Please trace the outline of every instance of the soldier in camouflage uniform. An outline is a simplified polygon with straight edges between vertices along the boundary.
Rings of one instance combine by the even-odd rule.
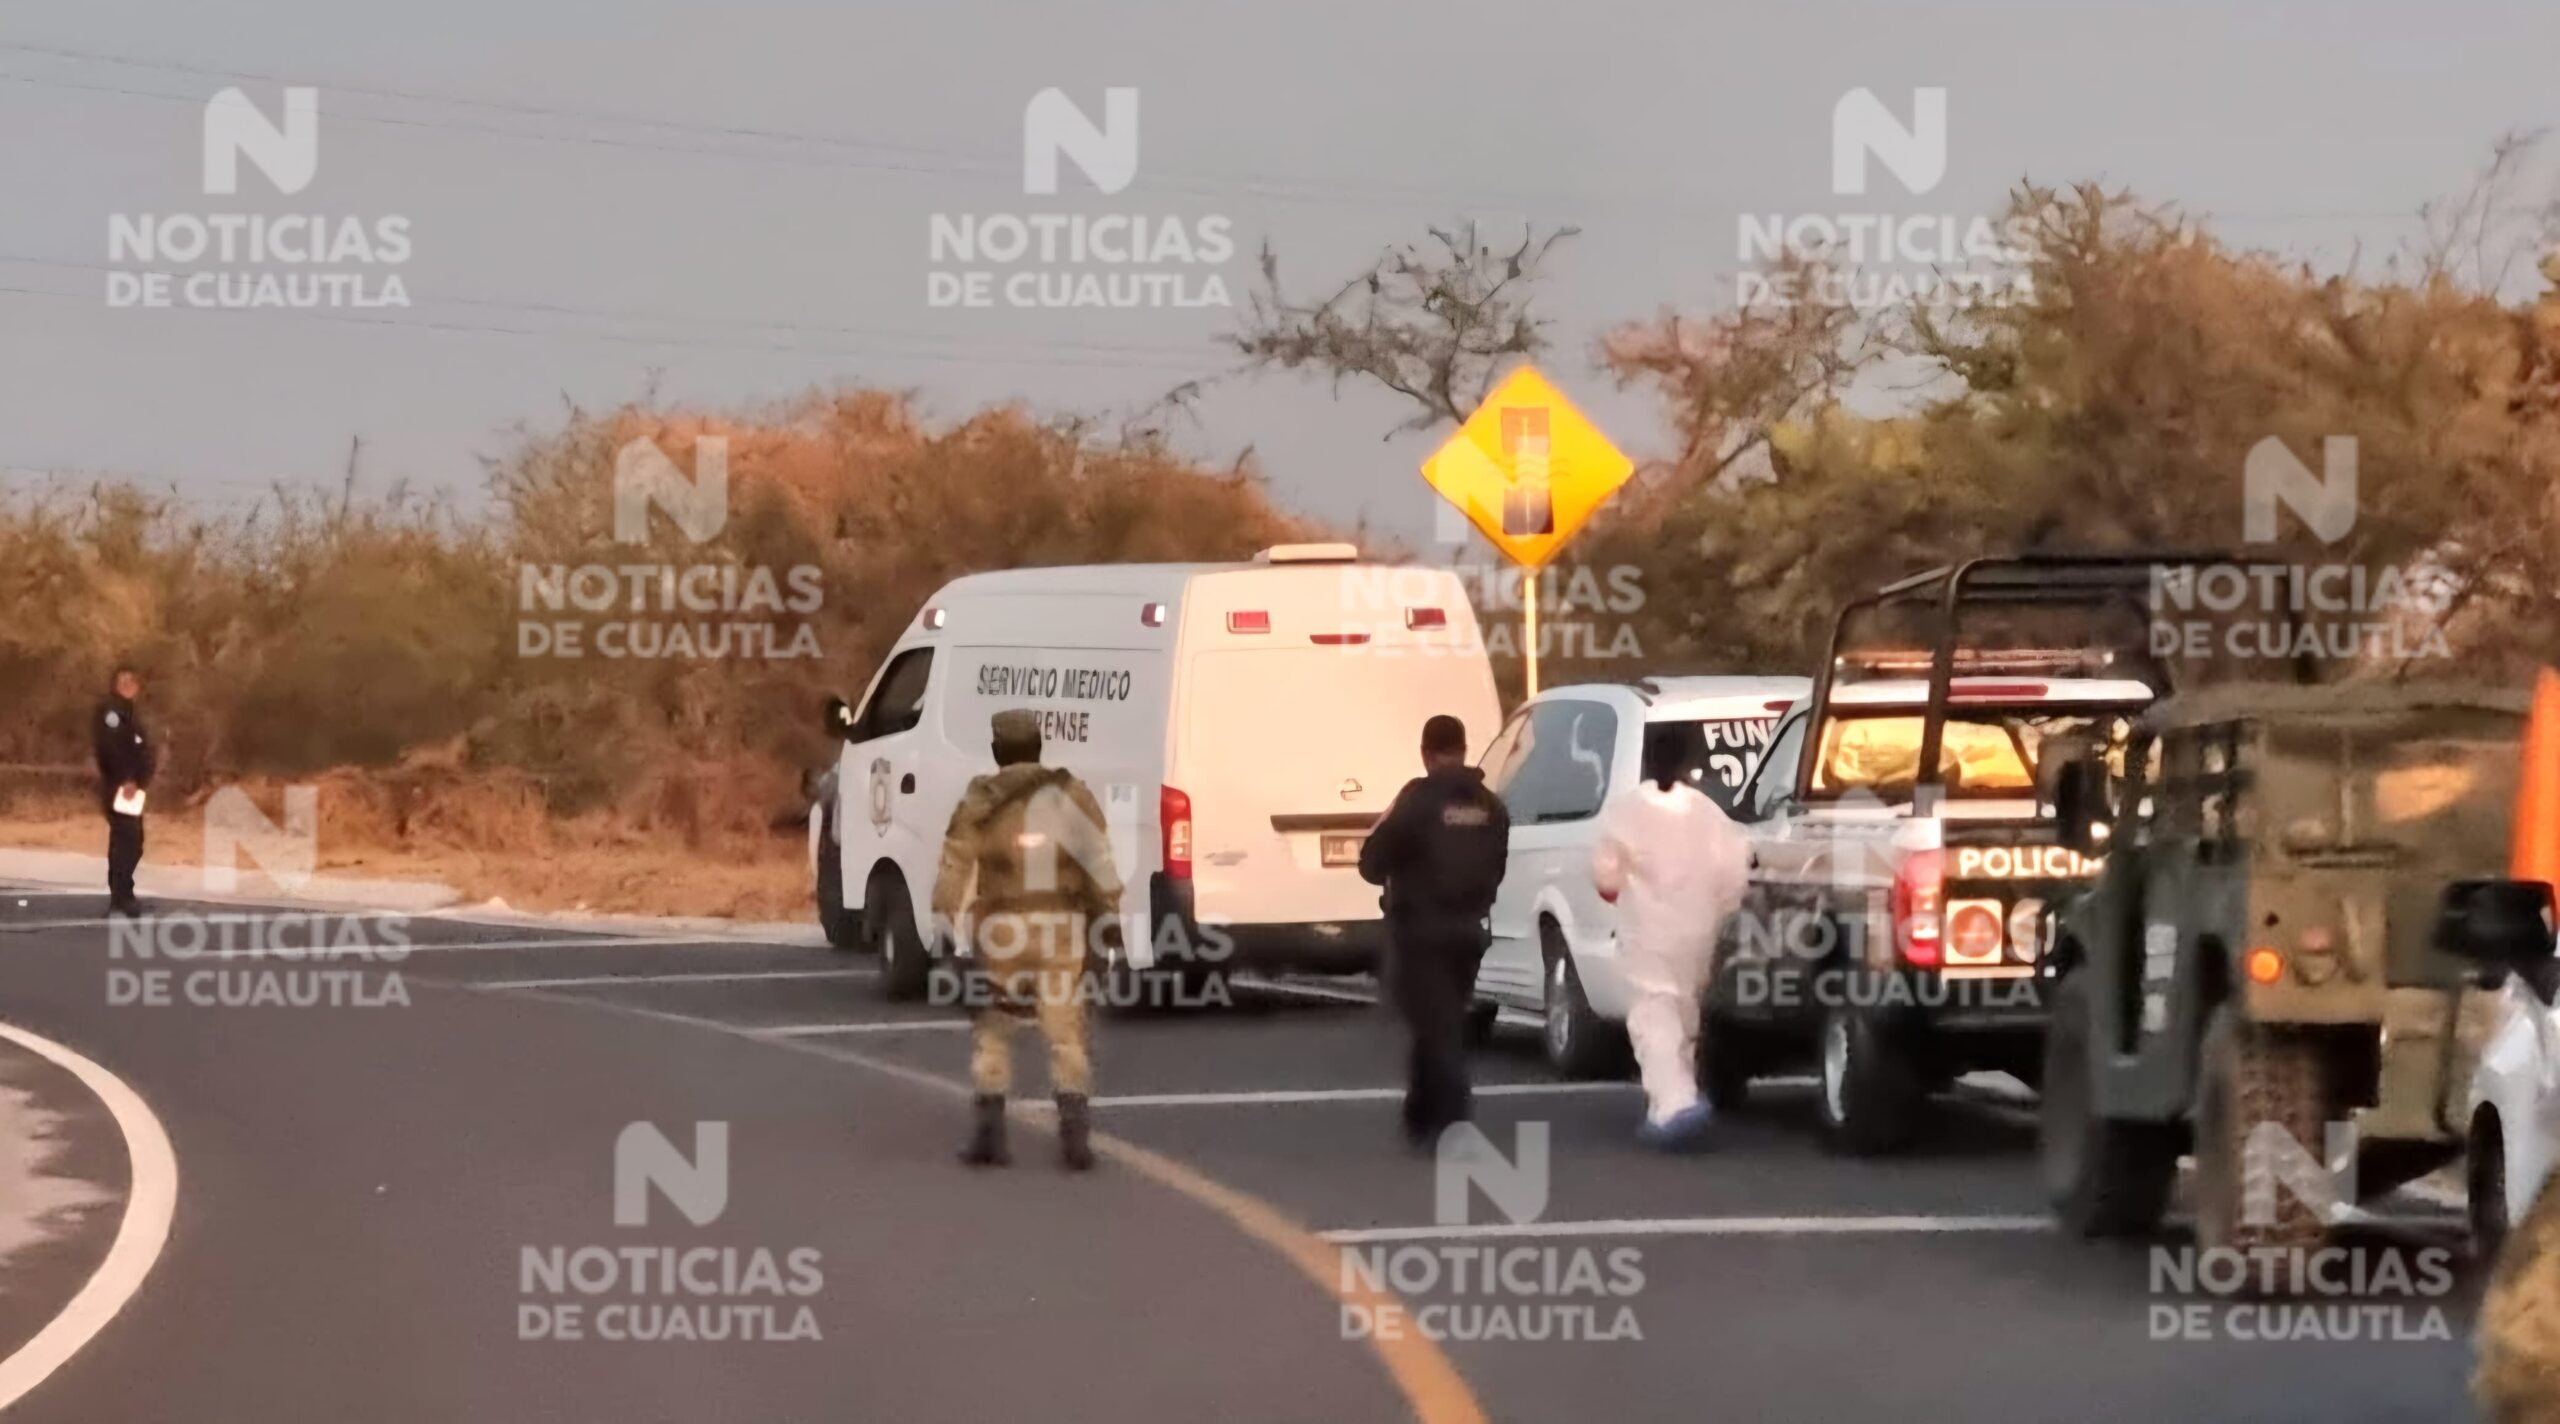
[[[2473,1390],[2482,1418],[2493,1424],[2546,1424],[2560,1417],[2560,1177],[2547,1184],[2500,1251],[2478,1322],[2479,1361]]]
[[[953,814],[943,846],[933,901],[934,914],[972,954],[974,1133],[961,1158],[970,1165],[1002,1165],[1010,1160],[1005,1141],[1005,1100],[1011,1085],[1010,1035],[1015,1017],[1034,1016],[1048,1045],[1063,1159],[1070,1170],[1090,1169],[1089,1120],[1090,1065],[1086,1044],[1086,958],[1091,930],[1116,916],[1123,887],[1114,867],[1102,810],[1090,790],[1068,771],[1040,765],[1042,738],[1035,714],[1015,709],[992,718],[995,772],[972,779]]]

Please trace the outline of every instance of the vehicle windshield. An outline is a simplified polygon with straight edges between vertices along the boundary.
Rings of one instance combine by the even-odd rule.
[[[1654,721],[1644,729],[1649,751],[1657,742],[1668,741],[1676,748],[1682,778],[1698,788],[1730,814],[1736,811],[1739,794],[1761,762],[1779,720],[1774,712],[1763,717]]]
[[[2066,735],[2111,747],[2120,746],[2128,724],[2126,709],[2097,709],[2059,713],[2048,707],[2010,710],[1986,709],[1949,713],[1939,757],[1940,778],[1950,798],[2032,797],[2042,748],[2053,738]],[[1917,780],[1924,716],[1914,710],[1885,713],[1835,715],[1825,726],[1812,789],[1823,796],[1863,791],[1889,799],[1910,794]]]

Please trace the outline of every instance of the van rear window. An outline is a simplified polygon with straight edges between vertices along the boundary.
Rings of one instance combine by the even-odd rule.
[[[1653,745],[1666,739],[1674,744],[1680,759],[1681,775],[1729,813],[1736,809],[1736,798],[1765,754],[1780,717],[1775,714],[1760,717],[1650,722],[1645,731],[1649,754]]]

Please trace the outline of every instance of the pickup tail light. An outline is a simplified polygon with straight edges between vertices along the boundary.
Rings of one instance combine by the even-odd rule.
[[[1191,875],[1193,828],[1191,804],[1187,794],[1170,786],[1160,788],[1160,823],[1162,839],[1163,872],[1170,878],[1189,879]]]
[[[1939,849],[1923,849],[1910,852],[1897,866],[1889,894],[1890,917],[1897,950],[1904,962],[1915,967],[1934,968],[1942,963],[1944,888],[1944,852]]]

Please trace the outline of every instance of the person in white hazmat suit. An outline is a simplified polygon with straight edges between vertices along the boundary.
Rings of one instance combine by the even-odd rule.
[[[1743,903],[1750,861],[1749,843],[1722,809],[1682,775],[1680,745],[1669,737],[1650,737],[1644,749],[1643,781],[1634,794],[1619,797],[1604,817],[1591,865],[1596,888],[1618,910],[1620,959],[1632,993],[1627,1026],[1649,1108],[1640,1136],[1653,1145],[1672,1146],[1692,1139],[1712,1122],[1712,1109],[1700,1096],[1695,1065],[1702,1002],[1723,922]]]

